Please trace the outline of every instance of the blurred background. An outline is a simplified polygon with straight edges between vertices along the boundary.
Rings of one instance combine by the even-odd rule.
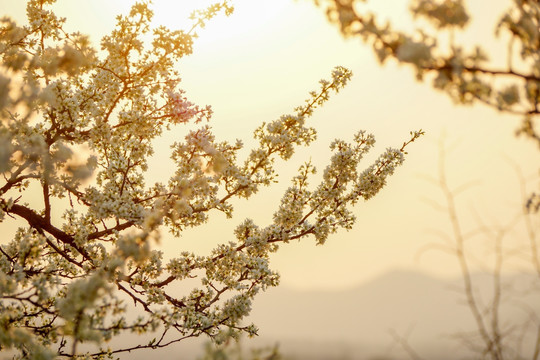
[[[334,138],[349,140],[360,128],[374,134],[378,141],[371,157],[365,158],[366,167],[387,147],[398,147],[409,138],[409,131],[423,129],[427,134],[409,147],[407,159],[378,196],[355,207],[357,222],[353,230],[336,234],[322,247],[309,240],[283,246],[273,257],[270,265],[281,273],[281,286],[261,295],[254,305],[251,319],[260,329],[258,338],[244,342],[244,348],[279,343],[282,354],[297,359],[397,359],[413,357],[408,345],[427,359],[453,358],[470,348],[460,339],[476,329],[464,296],[458,258],[439,249],[442,244],[452,243],[452,226],[438,178],[441,167],[446,168],[446,180],[451,189],[463,190],[453,196],[462,231],[479,231],[466,244],[476,289],[489,306],[494,239],[503,233],[503,247],[509,252],[528,247],[530,232],[522,212],[526,194],[538,189],[538,168],[540,153],[533,142],[513,136],[520,119],[480,106],[457,106],[444,94],[434,91],[429,84],[417,82],[411,68],[389,61],[381,68],[370,48],[358,39],[345,40],[326,19],[324,11],[307,0],[234,0],[235,11],[230,17],[218,16],[199,32],[192,55],[183,59],[178,66],[188,98],[199,105],[211,104],[215,112],[211,124],[218,140],[243,140],[247,153],[253,144],[252,131],[262,123],[292,112],[338,64],[350,68],[354,75],[349,85],[309,119],[318,132],[317,142],[297,152],[291,161],[278,164],[281,181],[246,201],[237,201],[233,220],[216,213],[206,226],[188,231],[179,239],[164,233],[161,245],[166,258],[185,250],[206,254],[217,244],[233,240],[233,228],[247,216],[263,227],[270,222],[279,200],[299,166],[310,158],[321,174],[330,156],[329,145]],[[57,0],[57,12],[67,18],[67,29],[90,34],[95,44],[114,26],[116,14],[128,12],[133,0]],[[492,0],[486,12],[484,0],[467,1],[473,20],[459,40],[472,44],[481,43],[496,64],[504,64],[505,41],[494,37],[495,24],[512,1]],[[509,322],[530,316],[529,308],[540,313],[538,292],[529,293],[528,258],[513,255],[504,265],[503,283],[510,285],[508,303],[501,316]],[[189,29],[188,15],[194,9],[203,7],[213,1],[154,0],[155,23],[177,28]],[[183,138],[188,128],[175,128],[158,141],[147,183],[164,180],[170,174],[169,145]],[[402,30],[415,29],[405,0],[379,0],[365,5]],[[167,358],[192,359],[202,352],[202,341],[188,342],[163,351]],[[1,0],[0,13],[24,21],[24,0]],[[533,333],[528,331],[523,346],[531,346]],[[148,358],[147,352],[126,358]]]

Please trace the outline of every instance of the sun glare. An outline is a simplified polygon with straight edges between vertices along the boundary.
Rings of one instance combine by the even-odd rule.
[[[235,1],[233,5],[235,9],[232,15],[228,16],[224,14],[220,14],[208,22],[204,28],[197,31],[199,38],[197,42],[201,44],[211,43],[213,45],[228,39],[240,36],[244,38],[249,37],[254,41],[261,38],[266,33],[274,32],[279,29],[270,26],[270,23],[276,25],[277,19],[289,16],[287,12],[284,11],[288,4],[283,1],[256,1],[241,0]],[[178,28],[186,29],[190,24],[188,19],[192,12],[196,10],[201,10],[217,2],[211,0],[195,1],[158,0],[152,3],[155,14],[154,23],[167,26],[173,29]]]

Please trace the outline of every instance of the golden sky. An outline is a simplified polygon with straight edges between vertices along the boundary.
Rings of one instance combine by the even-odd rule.
[[[389,62],[382,68],[369,48],[358,39],[343,40],[336,28],[326,21],[323,10],[315,7],[311,0],[234,0],[235,9],[233,16],[216,18],[202,31],[194,46],[194,54],[179,63],[184,88],[190,100],[201,105],[211,104],[215,112],[212,124],[217,138],[232,141],[239,137],[249,149],[253,130],[263,121],[269,121],[291,111],[308,97],[308,92],[317,89],[319,79],[328,78],[333,66],[342,65],[351,69],[354,74],[351,83],[313,116],[311,123],[319,132],[318,140],[308,149],[300,149],[289,163],[278,163],[281,183],[263,190],[249,201],[237,201],[234,220],[226,220],[219,213],[204,227],[186,232],[183,238],[164,237],[162,244],[167,257],[185,249],[206,252],[219,243],[233,240],[232,229],[246,217],[251,217],[262,227],[269,223],[281,195],[300,164],[311,159],[321,172],[330,156],[328,146],[335,137],[350,140],[357,130],[364,129],[376,135],[377,145],[369,161],[389,146],[399,147],[412,130],[425,129],[426,135],[410,147],[407,160],[377,197],[356,207],[357,223],[353,230],[336,234],[323,246],[317,246],[309,239],[282,247],[272,259],[272,266],[282,274],[282,284],[299,288],[337,289],[352,286],[393,268],[412,268],[444,276],[458,273],[456,260],[439,252],[426,252],[418,259],[418,252],[427,245],[441,242],[432,230],[451,234],[444,212],[437,212],[422,199],[442,201],[442,195],[437,187],[425,180],[424,176],[436,176],[439,162],[438,148],[443,137],[446,148],[451,147],[446,159],[450,183],[456,186],[473,181],[474,185],[456,200],[466,228],[477,225],[479,218],[487,224],[501,226],[509,222],[520,209],[519,181],[512,164],[517,164],[528,178],[538,173],[539,153],[534,144],[513,135],[519,119],[479,106],[470,107],[456,106],[444,94],[436,92],[428,84],[416,82],[412,69]],[[132,0],[58,0],[57,11],[68,18],[68,29],[91,34],[94,43],[113,26],[115,14],[128,11]],[[469,5],[474,18],[469,33],[460,37],[469,43],[479,42],[493,50],[506,45],[492,40],[495,21],[509,0],[494,0],[490,13],[481,10],[486,0],[471,0]],[[155,22],[175,28],[187,28],[187,18],[192,8],[203,6],[211,1],[154,0]],[[156,146],[156,154],[150,170],[151,180],[162,181],[169,177],[168,144],[183,137],[185,129],[180,128],[168,134]],[[366,4],[393,20],[401,28],[412,28],[405,0],[379,0]],[[1,0],[0,14],[9,14],[20,20],[24,15],[24,2],[20,0]],[[469,244],[487,257],[486,240],[479,238]],[[537,180],[528,184],[531,191],[537,188]]]

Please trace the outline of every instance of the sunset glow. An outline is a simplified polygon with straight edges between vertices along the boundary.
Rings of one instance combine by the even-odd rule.
[[[0,295],[0,359],[70,359],[257,360],[378,360],[417,359],[537,360],[540,355],[540,150],[540,3],[528,0],[319,0],[61,0],[0,0]]]

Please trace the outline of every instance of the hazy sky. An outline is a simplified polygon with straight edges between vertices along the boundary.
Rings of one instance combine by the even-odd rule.
[[[235,0],[235,13],[228,18],[219,16],[200,32],[193,53],[178,64],[189,99],[201,105],[211,104],[215,112],[212,124],[217,138],[232,141],[239,137],[250,148],[253,130],[263,121],[269,121],[291,111],[306,99],[309,91],[318,89],[318,79],[328,78],[333,66],[344,65],[355,73],[351,83],[313,116],[311,123],[319,132],[318,140],[308,149],[301,149],[289,163],[278,163],[281,181],[275,187],[264,189],[250,201],[237,201],[234,220],[227,220],[217,213],[207,226],[186,232],[183,238],[164,237],[163,245],[167,257],[185,249],[206,253],[218,243],[233,240],[232,229],[246,217],[251,217],[262,227],[269,223],[281,195],[300,164],[311,158],[321,173],[330,156],[328,146],[335,137],[351,140],[354,132],[363,128],[377,136],[377,145],[369,161],[389,146],[399,147],[412,130],[424,129],[427,134],[409,148],[407,160],[377,197],[356,207],[357,223],[353,230],[336,234],[323,246],[317,246],[309,239],[282,247],[272,259],[272,266],[280,271],[283,284],[303,288],[341,288],[353,285],[393,268],[414,268],[442,276],[457,273],[457,264],[451,256],[431,251],[417,258],[419,251],[427,245],[440,242],[432,230],[451,232],[444,213],[435,211],[423,198],[438,201],[443,199],[440,190],[423,177],[437,175],[439,145],[444,135],[446,147],[452,147],[446,158],[450,184],[457,186],[474,180],[475,185],[457,199],[466,229],[477,224],[475,212],[489,225],[505,226],[520,209],[519,183],[512,164],[519,164],[527,178],[537,174],[540,157],[537,148],[525,139],[516,139],[513,134],[519,119],[511,116],[504,116],[482,106],[456,107],[447,96],[431,89],[430,85],[416,82],[411,68],[390,62],[380,67],[370,49],[358,39],[343,40],[335,27],[327,23],[323,10],[315,7],[311,0]],[[58,12],[68,18],[68,29],[91,34],[94,43],[113,26],[115,14],[128,11],[131,0],[58,0]],[[473,0],[469,2],[474,17],[468,35],[461,37],[470,43],[479,42],[491,49],[507,46],[491,40],[497,17],[510,1],[500,0],[490,2],[491,12],[475,11],[485,6],[485,0]],[[156,22],[175,28],[187,28],[188,8],[200,7],[210,1],[154,0]],[[168,134],[156,146],[155,160],[151,167],[151,180],[162,181],[169,177],[168,144],[183,137],[186,129],[180,128]],[[377,0],[369,4],[404,28],[412,28],[405,0]],[[25,2],[19,0],[1,0],[0,13],[23,19]],[[485,240],[479,238],[470,245],[480,250],[479,256],[490,255],[484,250]],[[530,191],[537,187],[537,180],[529,184]]]

